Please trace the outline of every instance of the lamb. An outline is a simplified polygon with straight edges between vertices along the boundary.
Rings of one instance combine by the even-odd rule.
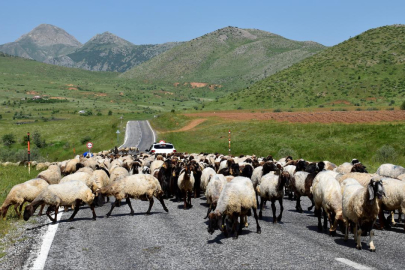
[[[24,220],[26,221],[32,216],[36,209],[40,205],[45,204],[49,205],[46,213],[50,220],[54,223],[56,223],[57,219],[58,210],[60,206],[70,206],[74,207],[74,211],[72,215],[69,219],[69,221],[73,220],[79,209],[81,202],[87,203],[90,207],[92,211],[93,216],[93,220],[96,220],[96,215],[94,210],[94,206],[93,202],[95,197],[91,190],[82,182],[78,181],[65,182],[67,183],[51,185],[47,186],[33,201],[32,203],[25,208],[24,215]],[[55,216],[53,219],[50,214],[53,209],[55,212]]]
[[[40,172],[37,176],[37,178],[39,178],[43,179],[49,183],[50,184],[58,184],[61,179],[61,171],[58,165],[50,165],[47,170]]]
[[[401,166],[390,164],[382,164],[377,170],[377,174],[382,176],[392,178],[396,178],[403,174],[405,174],[405,168]]]
[[[211,235],[219,226],[227,235],[227,229],[222,229],[225,217],[229,220],[229,227],[231,227],[231,231],[234,239],[238,238],[238,232],[242,229],[241,225],[237,230],[238,224],[237,218],[240,217],[240,223],[251,210],[253,211],[257,226],[257,233],[261,234],[261,229],[258,222],[258,218],[256,210],[257,208],[257,203],[252,183],[250,179],[245,177],[235,177],[233,180],[225,185],[218,200],[216,208],[214,212],[209,214],[209,222],[208,231]]]
[[[32,202],[41,192],[43,190],[50,184],[44,180],[39,178],[35,178],[27,181],[23,183],[15,185],[10,191],[0,209],[0,213],[2,214],[4,220],[5,220],[8,209],[11,205],[14,205],[14,208],[19,218],[21,217],[22,208],[25,202]],[[39,215],[42,215],[42,212],[44,205],[42,205]],[[18,212],[18,206],[20,207]]]
[[[370,240],[369,245],[371,251],[375,252],[375,247],[373,242],[374,232],[373,227],[380,209],[377,199],[381,199],[384,194],[385,197],[385,192],[382,180],[371,180],[367,187],[364,187],[354,179],[349,178],[342,182],[342,189],[343,193],[342,198],[342,205],[343,219],[346,224],[345,241],[348,239],[348,222],[354,223],[354,237],[356,241],[356,249],[362,249],[361,240],[362,231],[365,230],[366,232],[370,231]]]
[[[328,228],[327,227],[327,222],[326,215],[329,220],[331,225],[329,231],[330,235],[335,235],[338,221],[343,221],[342,210],[342,196],[341,187],[339,183],[335,178],[338,173],[328,170],[327,171],[323,171],[316,175],[311,188],[311,193],[312,193],[315,206],[315,212],[318,217],[318,230],[322,232],[321,216],[322,208],[324,215],[324,229]]]
[[[267,200],[271,201],[271,205],[273,214],[273,223],[280,222],[282,218],[283,208],[284,187],[287,181],[289,180],[290,176],[288,172],[279,171],[276,174],[270,173],[267,174],[262,177],[260,185],[258,185],[256,189],[261,198],[260,205],[259,218],[262,218],[262,211],[264,203]],[[278,200],[280,205],[280,214],[276,219],[276,210],[275,201]]]
[[[193,173],[191,166],[192,166],[191,163],[187,163],[189,164],[186,164],[183,170],[180,174],[177,182],[179,190],[183,193],[184,205],[184,209],[187,209],[187,207],[192,207],[191,202],[191,191],[192,193],[194,187],[195,181]]]
[[[204,218],[208,218],[208,216],[211,211],[212,210],[216,208],[218,200],[225,184],[228,183],[224,175],[220,174],[216,174],[209,176],[212,178],[211,179],[208,184],[206,190],[205,195],[207,199],[207,204],[208,202],[209,206],[206,217]]]
[[[116,201],[112,205],[110,210],[106,216],[109,217],[114,209],[118,204],[121,200],[125,198],[127,203],[131,210],[130,215],[134,215],[134,211],[130,202],[130,198],[143,200],[144,201],[149,201],[149,207],[145,215],[149,215],[154,202],[153,196],[159,200],[162,205],[164,210],[168,213],[168,210],[164,203],[162,195],[164,194],[158,180],[151,175],[136,174],[123,178],[112,183],[106,187],[101,188],[100,193],[106,196],[110,195],[115,197]]]
[[[208,185],[212,176],[216,174],[215,170],[209,166],[202,171],[201,181],[200,186],[201,190],[206,191]]]

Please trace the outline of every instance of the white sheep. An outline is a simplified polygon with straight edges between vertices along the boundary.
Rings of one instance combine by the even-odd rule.
[[[201,175],[201,179],[200,186],[201,190],[206,191],[207,187],[212,176],[216,174],[215,170],[213,168],[209,167],[208,167],[204,169],[203,170]]]
[[[58,184],[62,177],[61,175],[61,171],[58,165],[50,165],[47,170],[40,172],[37,176],[37,178],[39,178],[43,179],[49,183],[50,184]]]
[[[327,171],[323,171],[318,174],[317,175],[314,180],[311,189],[315,206],[315,212],[318,217],[318,230],[322,232],[321,216],[322,208],[324,215],[324,229],[328,228],[327,227],[327,222],[326,215],[329,220],[331,225],[329,231],[330,235],[335,235],[338,221],[343,221],[342,210],[342,193],[340,184],[335,177],[339,173],[328,170]]]
[[[112,182],[123,178],[127,176],[129,176],[129,174],[128,170],[122,167],[116,166],[117,167],[112,167],[110,171],[110,178]]]
[[[39,178],[35,178],[27,181],[23,183],[15,185],[10,191],[7,196],[0,209],[0,213],[2,214],[4,220],[5,220],[8,209],[11,205],[14,205],[14,209],[20,219],[22,208],[25,202],[32,202],[49,184],[44,180]],[[39,215],[42,215],[42,212],[44,205],[42,205]],[[20,207],[18,212],[18,206]]]
[[[130,202],[130,198],[136,199],[145,200],[149,201],[149,207],[146,213],[147,215],[150,214],[151,209],[153,205],[154,201],[153,197],[155,197],[159,200],[163,207],[166,212],[168,212],[168,210],[164,203],[163,198],[163,191],[157,179],[151,175],[135,174],[121,179],[116,181],[105,187],[100,190],[100,193],[106,196],[114,196],[116,200],[112,205],[110,210],[106,216],[109,217],[114,209],[118,204],[121,200],[125,198],[127,203],[131,210],[130,215],[134,215],[134,211]]]
[[[384,191],[386,195],[381,199],[380,204],[381,210],[379,214],[380,222],[381,226],[385,219],[384,215],[383,210],[391,211],[399,210],[399,217],[401,214],[405,214],[405,182],[396,179],[388,178],[381,178],[384,187]],[[391,215],[393,224],[395,224],[394,218],[394,214],[392,211]],[[405,230],[405,224],[404,227]]]
[[[94,199],[94,195],[90,189],[82,182],[78,181],[71,181],[66,183],[51,185],[47,186],[35,199],[32,203],[25,208],[24,215],[24,220],[28,220],[32,216],[36,209],[40,205],[45,204],[49,205],[46,213],[50,220],[54,223],[56,223],[57,219],[58,210],[60,206],[65,206],[74,208],[74,211],[72,215],[69,219],[69,221],[73,220],[73,219],[78,211],[81,203],[83,202],[89,205],[92,211],[93,215],[93,220],[96,220],[96,214],[95,214],[93,201]],[[53,219],[50,214],[53,209],[55,212],[55,216]]]
[[[261,198],[260,205],[259,218],[262,218],[262,212],[263,206],[265,201],[271,201],[271,205],[273,214],[273,223],[281,222],[284,206],[283,208],[284,187],[290,176],[288,172],[282,172],[276,174],[272,173],[268,173],[261,178],[261,182],[256,188],[257,191]],[[276,210],[275,201],[279,201],[280,209],[280,214],[276,219]]]
[[[209,205],[209,206],[206,217],[204,218],[207,218],[210,212],[215,209],[222,190],[226,183],[228,183],[224,175],[220,174],[215,174],[211,176],[211,180],[208,183],[205,193],[206,198]]]
[[[401,175],[404,174],[405,174],[405,168],[401,166],[392,164],[383,164],[378,168],[376,173],[381,176],[392,178],[396,178]]]
[[[239,176],[234,178],[233,180],[225,185],[218,200],[216,208],[214,212],[209,214],[209,224],[208,231],[211,235],[217,227],[221,228],[227,235],[227,229],[223,229],[223,224],[226,217],[229,222],[229,226],[235,240],[238,236],[238,232],[242,229],[242,225],[238,228],[238,217],[240,217],[240,223],[243,223],[243,219],[248,215],[251,210],[253,211],[257,226],[257,233],[261,234],[261,229],[258,222],[258,218],[256,210],[257,208],[257,203],[252,183],[249,178]]]
[[[380,209],[377,199],[381,199],[384,194],[385,196],[383,184],[381,180],[371,180],[367,187],[364,187],[353,178],[349,178],[342,182],[342,205],[343,219],[346,224],[345,241],[348,239],[348,222],[351,222],[354,226],[354,237],[356,241],[356,249],[362,249],[361,240],[362,230],[370,231],[370,240],[369,244],[371,252],[376,250],[373,242],[374,232],[373,227]]]

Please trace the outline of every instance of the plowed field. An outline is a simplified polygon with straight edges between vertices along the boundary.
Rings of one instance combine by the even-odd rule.
[[[308,112],[281,112],[277,113],[273,112],[253,113],[245,112],[212,112],[200,113],[186,114],[187,116],[196,117],[218,117],[229,120],[237,120],[241,121],[252,120],[272,120],[280,122],[305,123],[365,123],[380,122],[405,121],[405,111],[399,110],[395,110],[393,111],[330,111]]]

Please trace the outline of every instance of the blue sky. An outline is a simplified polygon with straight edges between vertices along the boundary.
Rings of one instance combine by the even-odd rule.
[[[52,24],[62,28],[83,43],[89,40],[92,36],[105,31],[111,32],[135,44],[154,44],[172,41],[187,41],[226,26],[234,26],[242,28],[254,28],[278,34],[287,38],[300,41],[311,40],[329,46],[335,45],[351,37],[375,27],[394,24],[405,24],[405,1],[390,0],[384,1],[309,0],[264,1],[260,0],[233,1],[209,0],[202,1],[188,0],[182,0],[129,1],[125,0],[105,1],[84,0],[56,1],[40,0],[36,1],[2,0],[0,4],[0,44],[13,41],[42,23]]]

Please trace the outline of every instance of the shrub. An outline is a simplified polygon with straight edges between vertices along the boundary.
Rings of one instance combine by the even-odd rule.
[[[9,147],[16,142],[15,137],[13,134],[6,134],[2,136],[2,140],[3,144],[7,147]]]
[[[289,156],[294,157],[292,158],[297,158],[298,154],[292,149],[287,147],[285,148],[281,148],[278,152],[277,157],[279,158],[283,158]]]
[[[110,110],[109,109],[108,115],[111,116],[112,115],[112,111]]]
[[[401,104],[400,108],[401,110],[405,110],[405,101]]]
[[[92,138],[90,136],[87,136],[83,137],[80,141],[82,145],[83,143],[83,145],[90,141],[91,141]]]
[[[21,149],[17,150],[13,149],[2,149],[0,152],[0,161],[6,161],[15,162],[28,160],[28,155],[27,150]],[[40,161],[45,161],[43,157],[41,157],[37,149],[33,148],[30,153],[30,160],[33,161],[33,160]]]
[[[274,110],[272,111],[274,112],[282,112],[282,110],[278,108]]]
[[[378,149],[374,158],[376,162],[385,163],[389,162],[394,163],[395,160],[397,156],[397,154],[395,150],[392,146],[388,145],[385,145]]]
[[[46,142],[45,139],[41,139],[41,136],[39,132],[37,131],[35,131],[32,137],[32,141],[38,148],[42,148],[46,146]]]

